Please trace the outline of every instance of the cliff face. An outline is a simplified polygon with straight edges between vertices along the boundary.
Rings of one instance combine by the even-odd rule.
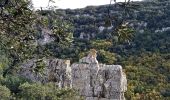
[[[32,60],[27,61],[22,65],[21,66],[21,67],[18,73],[20,75],[35,82],[40,82],[44,83],[51,82],[56,82],[57,85],[62,88],[63,87],[70,87],[71,83],[71,69],[69,60],[53,59],[43,59],[43,63],[45,64],[44,67],[45,65],[43,72],[39,73],[38,73],[34,71],[35,69],[38,65],[37,66],[37,61],[36,59],[32,59]]]
[[[104,98],[107,100],[111,99],[120,100],[124,100],[124,93],[126,90],[126,83],[127,85],[126,77],[123,73],[122,71],[122,67],[118,65],[107,65],[89,64],[80,64],[76,63],[72,65],[72,86],[78,90],[81,95],[87,97],[87,100],[97,100],[100,98]]]
[[[110,65],[98,64],[98,62],[95,57],[88,57],[90,56],[82,58],[79,62],[80,63],[75,63],[70,66],[70,64],[68,60],[54,59],[45,59],[44,61],[46,65],[45,69],[44,70],[44,74],[36,74],[36,73],[29,70],[35,66],[36,66],[33,60],[32,60],[28,62],[22,66],[20,71],[19,74],[25,77],[34,81],[47,82],[53,81],[54,82],[60,87],[71,87],[79,91],[80,95],[84,96],[87,100],[125,100],[124,95],[125,90],[126,92],[127,87],[127,83],[126,76],[122,71],[122,67],[119,65]]]

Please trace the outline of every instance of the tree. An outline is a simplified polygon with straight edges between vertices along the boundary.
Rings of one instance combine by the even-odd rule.
[[[44,85],[39,83],[35,83],[31,84],[27,83],[22,84],[19,88],[21,89],[21,91],[18,96],[18,100],[20,97],[20,99],[24,99],[37,100],[37,99],[44,100],[83,100],[80,98],[78,98],[77,94],[74,90],[70,89],[60,89],[55,86],[56,85],[52,83],[44,84]]]
[[[110,5],[108,9],[108,17],[105,22],[106,25],[109,26],[115,25],[115,26],[112,33],[110,33],[110,37],[112,40],[114,36],[117,36],[119,41],[122,42],[122,41],[129,42],[129,40],[131,40],[133,36],[134,31],[132,27],[129,26],[129,21],[128,23],[127,19],[129,15],[130,9],[134,9],[134,8],[139,5],[135,5],[131,3],[131,0],[126,0],[123,2],[118,2],[115,0],[113,1],[115,4],[113,6],[116,6],[114,7],[119,6],[121,9],[122,7],[122,16],[124,16],[120,19],[115,16],[112,16],[110,13],[110,8],[112,7],[112,0],[110,0]]]
[[[19,0],[3,0],[1,1],[0,12],[0,30],[1,28],[0,36],[0,40],[2,47],[2,49],[6,51],[7,56],[10,60],[9,68],[4,72],[4,76],[5,75],[10,72],[11,69],[15,69],[16,66],[20,63],[27,59],[35,58],[37,55],[37,57],[41,57],[43,56],[39,56],[39,52],[43,51],[40,49],[42,46],[38,44],[36,44],[39,38],[37,33],[39,33],[38,30],[43,31],[40,29],[47,29],[52,31],[52,34],[56,44],[61,45],[59,44],[64,44],[64,45],[71,42],[72,38],[72,34],[70,30],[66,30],[70,27],[64,22],[59,19],[55,20],[51,23],[47,16],[46,17],[37,12],[36,12],[32,9],[32,5],[30,0],[23,0],[17,1]],[[48,54],[46,54],[48,50],[44,50],[42,54],[46,55]],[[52,24],[51,27],[48,26]],[[39,11],[42,12],[44,11]]]
[[[0,28],[1,30],[0,35],[0,39],[2,47],[6,52],[11,62],[10,67],[11,68],[12,66],[16,66],[16,64],[26,58],[28,58],[29,53],[32,53],[30,49],[35,48],[35,45],[32,45],[35,40],[34,36],[33,27],[31,27],[34,22],[36,18],[36,14],[31,10],[29,1],[21,0],[20,1],[14,0],[3,0],[1,1],[3,5],[1,5],[0,10],[1,11],[0,18]],[[4,1],[5,3],[2,2]]]

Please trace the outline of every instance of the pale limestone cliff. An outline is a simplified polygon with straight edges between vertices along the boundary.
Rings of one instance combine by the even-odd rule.
[[[36,68],[36,64],[37,60],[35,59],[31,59],[33,60],[29,60],[24,63],[21,67],[18,73],[18,74],[35,82],[40,82],[44,83],[51,82],[56,82],[56,85],[58,85],[58,87],[71,87],[71,71],[70,62],[69,60],[55,59],[43,59],[43,63],[45,64],[44,71],[40,73],[35,72],[34,69]]]
[[[98,98],[102,98],[105,100],[125,100],[124,95],[125,90],[126,92],[127,82],[126,77],[123,73],[122,71],[122,67],[118,65],[107,65],[89,64],[82,64],[76,63],[71,66],[72,70],[72,84],[73,88],[76,88],[82,96],[85,96],[87,100],[101,100]]]
[[[35,60],[31,60],[21,66],[21,71],[20,69],[19,74],[33,81],[48,82],[52,81],[56,83],[60,88],[65,87],[71,87],[75,89],[79,92],[81,96],[84,96],[86,100],[125,100],[124,95],[124,93],[127,89],[127,83],[126,76],[122,71],[122,67],[119,65],[110,65],[98,64],[98,62],[95,57],[90,56],[88,55],[87,57],[83,57],[78,63],[75,63],[70,66],[70,64],[69,60],[53,59],[44,59],[45,66],[44,73],[40,74],[33,72],[32,68],[36,67]]]

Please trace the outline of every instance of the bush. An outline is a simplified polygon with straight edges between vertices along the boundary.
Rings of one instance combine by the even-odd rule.
[[[3,74],[4,70],[6,70],[8,67],[10,62],[6,55],[5,54],[4,56],[5,52],[2,52],[1,48],[2,49],[0,46],[0,74]]]
[[[97,59],[100,60],[98,61],[104,63],[109,64],[113,64],[117,61],[116,56],[116,54],[114,53],[112,53],[108,51],[100,50],[98,53]]]
[[[7,75],[4,79],[3,77],[1,81],[0,79],[0,83],[10,89],[12,93],[18,93],[20,91],[19,88],[20,84],[22,84],[26,82],[27,82],[29,81],[21,77],[14,75]]]
[[[46,97],[46,88],[44,87],[40,84],[39,83],[35,84],[23,83],[25,84],[23,84],[19,87],[21,90],[22,91],[18,94],[22,97],[20,98],[26,98],[30,100],[43,100],[41,99]]]
[[[10,91],[7,87],[0,85],[0,99],[3,100],[9,100],[11,96],[11,92]]]
[[[18,98],[22,99],[35,100],[81,100],[79,99],[74,99],[76,98],[75,91],[71,89],[59,89],[54,85],[56,84],[52,83],[44,84],[44,85],[40,83],[35,83],[31,84],[27,83],[22,84],[19,88],[21,89],[21,91],[18,95]]]

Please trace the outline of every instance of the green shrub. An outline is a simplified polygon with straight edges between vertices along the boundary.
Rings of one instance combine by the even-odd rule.
[[[22,84],[19,88],[21,89],[21,91],[18,95],[18,99],[22,99],[26,100],[24,99],[33,100],[81,100],[79,99],[74,99],[78,96],[76,96],[76,92],[74,90],[70,89],[60,89],[56,87],[54,83],[52,83],[44,84],[44,85],[40,83],[35,83],[31,84],[27,83]]]
[[[22,84],[28,81],[28,80],[25,79],[21,77],[14,75],[7,75],[4,79],[3,77],[1,81],[0,79],[1,84],[5,86],[10,89],[12,93],[18,93],[19,92],[19,88],[17,88],[21,85],[19,84]]]
[[[116,56],[116,54],[114,53],[108,52],[110,51],[100,50],[98,53],[97,59],[100,61],[98,62],[100,62],[108,64],[113,64],[117,61]]]
[[[11,96],[11,92],[10,91],[7,87],[0,85],[0,99],[3,100],[9,100]]]
[[[26,98],[30,100],[44,100],[42,99],[46,97],[46,91],[47,91],[45,87],[44,87],[40,84],[39,83],[35,84],[23,83],[25,84],[23,84],[19,87],[21,90],[20,94],[19,92],[20,97],[24,99],[25,98],[26,100]]]

